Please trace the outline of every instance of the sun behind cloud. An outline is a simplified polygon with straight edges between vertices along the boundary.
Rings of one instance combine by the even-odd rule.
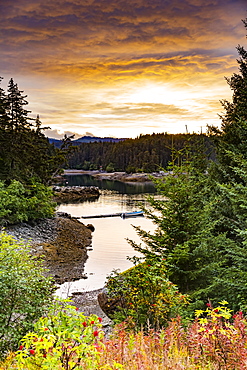
[[[70,0],[66,1],[48,0],[11,0],[0,5],[1,50],[0,73],[5,79],[5,85],[11,76],[27,94],[34,117],[39,112],[43,124],[61,132],[74,132],[81,136],[87,131],[97,136],[134,137],[141,133],[164,132],[184,132],[186,126],[192,132],[205,131],[207,124],[221,125],[218,115],[221,110],[220,99],[230,99],[231,93],[224,78],[237,71],[236,54],[236,44],[245,44],[245,30],[240,19],[246,16],[246,0],[240,0],[134,0]]]

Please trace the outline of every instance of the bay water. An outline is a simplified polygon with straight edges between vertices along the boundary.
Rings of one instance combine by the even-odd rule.
[[[61,285],[58,294],[65,297],[75,291],[88,291],[98,289],[103,287],[107,276],[114,270],[123,271],[134,265],[127,258],[127,256],[131,257],[139,255],[131,246],[126,239],[141,243],[139,236],[133,226],[140,226],[143,230],[151,232],[155,231],[155,226],[150,219],[145,217],[127,218],[123,219],[120,216],[116,217],[79,219],[86,225],[91,224],[96,228],[92,235],[92,250],[88,251],[88,258],[85,265],[85,273],[88,279],[82,279],[72,282],[67,282]],[[140,204],[147,205],[146,194],[155,192],[154,186],[148,183],[128,184],[110,180],[99,182],[96,185],[94,179],[90,183],[90,177],[87,175],[75,175],[66,177],[68,185],[86,185],[84,184],[97,186],[101,189],[101,194],[99,198],[93,201],[86,201],[78,203],[73,203],[61,204],[58,208],[58,212],[65,212],[77,217],[121,213],[140,210]]]

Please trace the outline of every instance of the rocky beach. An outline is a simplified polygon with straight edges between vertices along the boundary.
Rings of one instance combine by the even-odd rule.
[[[7,226],[5,230],[8,234],[13,236],[18,241],[28,243],[31,247],[31,254],[43,257],[44,264],[47,276],[52,276],[57,285],[61,284],[67,281],[72,281],[83,278],[86,278],[84,274],[84,267],[88,256],[87,252],[91,247],[93,227],[91,224],[85,225],[76,219],[67,214],[61,214],[57,213],[52,219],[45,219],[29,223],[21,223],[14,225]],[[68,295],[81,312],[87,315],[94,314],[98,315],[103,319],[102,323],[105,334],[109,333],[111,325],[111,321],[105,313],[101,309],[98,302],[98,294],[102,292],[102,289],[86,292],[85,291],[72,293],[68,291]]]
[[[66,214],[58,214],[50,219],[46,219],[35,221],[31,223],[22,223],[6,227],[5,231],[17,240],[27,243],[31,246],[31,253],[39,257],[43,256],[44,264],[47,269],[47,275],[52,276],[57,284],[61,284],[67,281],[73,281],[84,277],[84,266],[88,257],[87,252],[88,248],[91,248],[92,234],[93,225],[87,226],[77,220]]]

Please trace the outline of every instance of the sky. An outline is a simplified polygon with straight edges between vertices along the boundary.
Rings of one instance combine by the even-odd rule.
[[[43,126],[49,126],[48,136],[58,138],[66,134],[75,133],[75,138],[85,135],[105,137],[136,137],[141,134],[161,133],[206,132],[207,125],[221,126],[220,116],[223,110],[220,100],[231,100],[232,93],[225,79],[238,71],[236,45],[247,46],[246,36],[247,32],[241,20],[247,18],[247,0],[0,0],[0,75],[4,78],[1,85],[5,90],[11,77],[27,96],[32,117],[39,115]]]

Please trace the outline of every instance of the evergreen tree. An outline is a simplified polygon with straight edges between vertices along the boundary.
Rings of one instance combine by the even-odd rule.
[[[221,130],[211,126],[210,131],[215,143],[217,152],[217,162],[211,164],[208,176],[205,171],[205,162],[199,151],[195,150],[192,157],[188,156],[187,148],[177,151],[178,168],[173,166],[173,173],[161,180],[156,181],[159,192],[165,198],[156,201],[153,196],[149,200],[151,208],[144,211],[157,224],[157,230],[153,235],[138,228],[137,230],[145,244],[144,246],[131,242],[133,247],[147,258],[151,257],[159,259],[163,258],[167,263],[168,276],[172,282],[177,284],[181,292],[190,293],[194,304],[198,305],[210,299],[214,304],[223,299],[228,299],[232,309],[246,308],[247,290],[247,266],[246,262],[247,254],[246,246],[247,242],[247,151],[247,52],[239,45],[238,50],[241,57],[238,61],[240,68],[240,75],[235,74],[227,81],[233,91],[233,99],[232,103],[224,101],[225,113],[222,117],[222,125]],[[197,169],[195,163],[201,163]],[[172,156],[174,164],[176,158]]]
[[[226,79],[233,93],[232,98],[232,102],[225,100],[221,101],[225,112],[221,115],[222,123],[221,128],[209,127],[209,132],[216,145],[217,157],[217,165],[213,168],[215,177],[222,182],[241,181],[241,179],[233,169],[239,164],[235,160],[239,155],[243,155],[243,159],[247,159],[247,89],[247,52],[242,46],[238,45],[237,49],[239,54],[239,59],[237,59],[239,66],[239,73],[234,73],[231,77]],[[242,21],[247,29],[247,20]]]
[[[27,103],[26,96],[18,88],[12,78],[9,83],[7,94],[0,88],[0,184],[3,191],[0,207],[0,224],[25,220],[35,219],[41,217],[52,216],[56,205],[51,201],[51,190],[46,187],[51,184],[53,177],[61,171],[68,155],[71,151],[71,138],[64,137],[62,148],[55,148],[43,133],[44,128],[41,128],[41,122],[38,115],[35,122],[29,116],[29,112],[26,108]],[[13,194],[7,193],[13,190]]]

